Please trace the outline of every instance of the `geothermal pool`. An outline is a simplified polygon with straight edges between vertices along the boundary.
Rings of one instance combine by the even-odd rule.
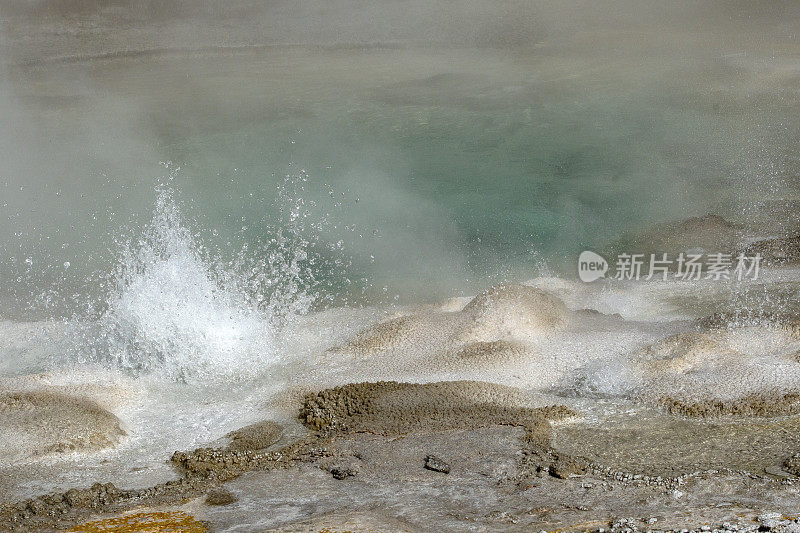
[[[296,467],[274,472],[254,462],[223,483],[240,501],[220,508],[203,504],[206,478],[173,494],[128,496],[84,509],[71,503],[59,528],[141,507],[191,514],[220,531],[255,531],[283,527],[484,530],[604,523],[617,516],[658,517],[667,528],[768,511],[789,513],[798,498],[790,459],[798,450],[800,361],[797,146],[800,134],[800,59],[791,21],[776,28],[696,34],[668,25],[657,33],[549,35],[524,47],[387,43],[269,44],[54,53],[6,59],[2,72],[0,202],[0,506],[111,481],[120,490],[137,491],[192,477],[169,457],[201,447],[227,450],[235,430],[270,419],[283,428],[264,450],[285,450],[318,434],[297,417],[305,395],[350,383],[393,380],[421,384],[467,380],[507,387],[465,386],[443,396],[449,415],[436,410],[436,392],[378,391],[368,409],[386,408],[349,423],[363,430],[310,443]],[[683,253],[698,248],[707,253],[764,252],[765,263],[756,280],[578,280],[577,257],[585,249],[611,258],[623,251]],[[548,451],[519,451],[529,420],[555,404],[572,414],[548,421]],[[453,462],[452,483],[402,470],[433,450]],[[474,427],[451,412],[464,408],[501,409],[506,424]],[[383,432],[371,424],[405,410],[437,423],[402,420]],[[329,471],[353,460],[360,472],[337,485]],[[24,505],[10,514],[22,521],[38,516]],[[556,458],[550,467],[531,461],[537,453]],[[557,474],[575,456],[574,478]]]

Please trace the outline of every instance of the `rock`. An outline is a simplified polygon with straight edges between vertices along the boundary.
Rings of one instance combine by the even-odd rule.
[[[492,363],[492,353],[500,352],[501,360],[505,357],[516,357],[526,350],[514,341],[495,343],[504,338],[541,334],[562,328],[574,316],[561,299],[541,289],[524,285],[506,284],[493,287],[477,295],[459,311],[421,311],[410,315],[398,317],[367,327],[343,345],[331,348],[330,353],[366,356],[392,351],[402,352],[432,350],[432,358],[443,355],[450,355],[450,363],[460,362],[466,365],[473,357],[483,363]],[[459,352],[461,357],[451,357]]]
[[[69,490],[64,494],[64,498],[70,506],[78,508],[84,508],[89,507],[93,500],[92,495],[88,492],[90,491],[74,488]]]
[[[357,471],[350,468],[333,467],[330,472],[334,479],[340,480],[344,480],[348,477],[353,477],[357,475]]]
[[[469,327],[459,335],[462,341],[471,342],[494,340],[507,335],[518,334],[522,332],[530,334],[557,329],[565,325],[570,317],[570,313],[563,301],[550,293],[534,287],[510,284],[496,286],[479,294],[464,307],[461,314],[468,318]]]
[[[427,316],[411,316],[398,317],[367,327],[345,344],[330,349],[330,353],[350,353],[364,355],[376,353],[393,347],[413,336],[416,332],[424,327]]]
[[[432,471],[439,472],[446,474],[450,474],[450,466],[445,462],[441,459],[433,455],[429,455],[425,458],[424,467],[425,468]]]
[[[218,487],[211,490],[207,493],[205,501],[206,504],[216,506],[227,505],[238,501],[238,497],[228,490],[222,487]]]
[[[664,406],[671,414],[695,418],[740,417],[767,417],[786,416],[800,413],[800,391],[791,383],[800,381],[800,369],[792,352],[796,351],[800,334],[795,317],[788,315],[762,315],[747,317],[718,314],[705,318],[700,325],[712,329],[680,333],[664,338],[637,354],[638,360],[633,366],[635,375],[645,383],[640,398],[646,401],[654,401]],[[783,366],[786,386],[774,387],[774,375],[764,361],[768,358],[777,358]]]
[[[157,531],[168,531],[186,533],[208,533],[207,525],[182,511],[139,511],[116,517],[102,519],[82,524],[69,531],[94,532],[134,532]],[[50,531],[51,527],[46,529]]]
[[[125,435],[116,416],[103,408],[93,400],[49,391],[0,392],[0,461],[20,461],[48,454],[78,451],[91,451],[113,446]]]
[[[551,476],[560,479],[566,479],[580,476],[584,474],[584,469],[575,461],[567,457],[558,457],[549,467],[548,471]]]
[[[786,471],[779,465],[771,466],[765,468],[765,473],[778,477],[793,477],[793,474]]]
[[[742,397],[730,399],[708,398],[694,400],[664,396],[660,402],[665,406],[670,414],[678,415],[696,418],[709,418],[726,416],[745,417],[769,417],[795,415],[800,411],[800,393],[794,392],[784,393],[761,392],[748,394]]]
[[[227,435],[231,442],[228,448],[232,450],[240,451],[257,450],[265,449],[278,441],[282,435],[283,427],[274,421],[266,420],[242,428],[232,432]]]
[[[783,469],[789,473],[795,475],[800,475],[800,454],[796,454],[786,460],[782,465]]]
[[[523,427],[527,430],[527,439],[531,444],[549,446],[551,433],[550,420],[560,420],[576,414],[564,406],[537,408],[526,407],[526,393],[513,387],[474,381],[456,381],[419,384],[387,382],[349,384],[306,396],[300,418],[310,429],[345,432],[361,431],[385,435],[397,435],[417,431],[439,431],[455,429],[470,429],[500,425]]]
[[[757,521],[762,522],[759,526],[759,531],[771,531],[782,526],[789,524],[789,521],[784,519],[780,513],[776,512],[765,512],[767,513],[762,513],[757,516]]]

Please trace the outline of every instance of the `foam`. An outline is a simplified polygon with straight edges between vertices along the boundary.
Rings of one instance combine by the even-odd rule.
[[[586,365],[571,375],[561,388],[590,396],[629,397],[641,402],[662,404],[675,414],[691,416],[770,416],[795,413],[798,409],[794,397],[800,390],[800,364],[797,359],[800,340],[794,327],[778,324],[748,325],[687,331],[665,337],[652,344],[621,357],[597,360]]]
[[[642,361],[637,364],[647,380],[646,395],[660,394],[678,398],[740,399],[752,395],[800,390],[800,366],[794,358],[800,344],[800,340],[790,331],[778,328],[758,326],[748,326],[704,332],[692,332],[670,337],[648,348],[642,355]]]

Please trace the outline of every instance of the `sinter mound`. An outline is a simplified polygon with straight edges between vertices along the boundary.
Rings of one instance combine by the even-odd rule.
[[[331,353],[347,353],[361,355],[368,355],[390,350],[410,350],[414,352],[450,352],[470,343],[489,343],[502,339],[506,340],[549,332],[566,325],[572,315],[564,303],[557,297],[538,288],[522,285],[509,284],[493,287],[477,295],[459,311],[427,311],[395,318],[369,326],[343,345],[331,349]]]
[[[125,434],[117,417],[91,400],[53,392],[26,392],[0,393],[0,460],[24,460],[52,453],[90,450],[113,446]]]
[[[489,383],[469,381],[440,382],[425,384],[389,382],[357,383],[324,390],[306,397],[300,416],[301,420],[312,429],[340,432],[367,432],[385,435],[395,435],[418,431],[438,431],[452,429],[471,429],[495,425],[508,425],[525,427],[530,442],[549,447],[550,429],[549,420],[559,420],[576,414],[564,406],[537,408],[526,407],[524,393],[518,389]]]
[[[642,396],[666,407],[671,414],[704,418],[725,416],[742,417],[771,417],[800,413],[800,366],[798,359],[798,335],[796,323],[785,317],[753,316],[746,320],[719,314],[704,319],[704,325],[718,325],[706,331],[684,332],[662,339],[641,352],[637,367],[647,381]]]
[[[228,448],[232,450],[244,451],[247,450],[260,450],[265,449],[274,444],[280,439],[283,431],[283,427],[274,421],[266,420],[239,429],[232,432],[227,435],[231,442]]]

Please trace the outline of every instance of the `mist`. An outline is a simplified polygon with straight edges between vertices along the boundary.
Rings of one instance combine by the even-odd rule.
[[[796,52],[800,7],[792,1],[757,6],[747,2],[565,2],[479,1],[191,2],[4,1],[2,5],[0,184],[4,224],[0,230],[0,280],[7,313],[50,306],[99,287],[117,263],[120,245],[150,219],[157,187],[168,181],[190,225],[214,255],[235,255],[235,239],[263,242],[277,219],[272,202],[281,179],[305,171],[311,179],[301,193],[317,223],[315,239],[325,243],[324,260],[348,263],[347,283],[355,294],[422,299],[473,291],[494,280],[523,279],[542,269],[559,268],[584,246],[600,247],[624,231],[651,223],[716,212],[770,234],[788,234],[798,228],[797,123],[790,113],[797,100],[798,71],[784,60]]]

